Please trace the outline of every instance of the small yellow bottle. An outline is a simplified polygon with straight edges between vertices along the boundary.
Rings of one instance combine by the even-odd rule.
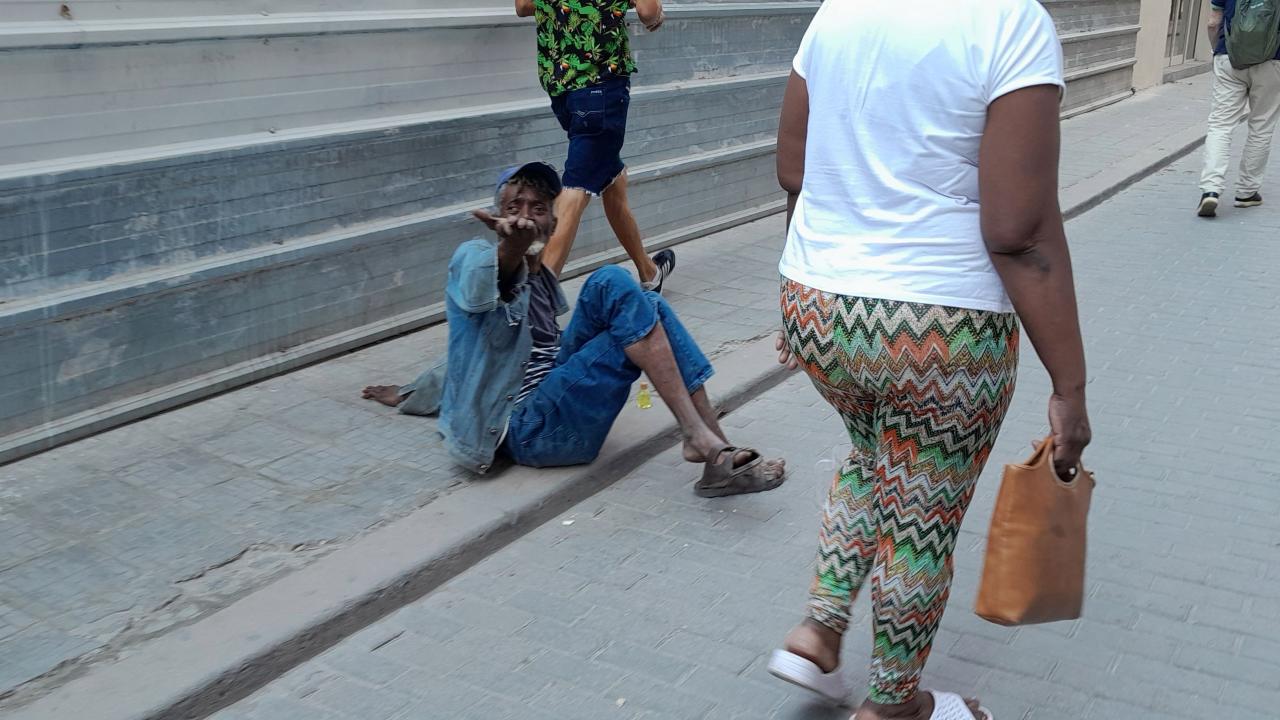
[[[647,382],[641,382],[639,388],[637,396],[637,403],[639,408],[644,409],[650,409],[652,406],[652,401],[649,386]]]

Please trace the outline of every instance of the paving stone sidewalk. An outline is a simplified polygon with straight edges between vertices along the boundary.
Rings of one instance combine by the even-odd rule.
[[[379,526],[410,513],[466,482],[468,474],[451,463],[434,432],[434,420],[404,416],[358,397],[366,383],[407,382],[444,351],[446,327],[441,325],[140,422],[0,468],[0,656],[0,693],[71,660],[92,653],[111,653],[163,630],[193,620]],[[774,217],[678,247],[680,270],[668,284],[667,297],[711,357],[739,342],[768,333],[777,322],[776,267],[784,220]],[[575,297],[582,278],[566,283],[567,294]]]
[[[0,657],[0,696],[38,676],[44,679],[21,688],[21,698],[38,694],[89,662],[107,660],[136,643],[214,612],[254,589],[458,488],[468,477],[449,463],[433,433],[433,421],[405,418],[358,399],[359,387],[374,381],[405,381],[443,350],[445,328],[435,327],[11,464],[0,468]],[[770,331],[776,324],[775,267],[782,240],[782,218],[775,217],[679,246],[680,267],[670,283],[669,298],[711,356]],[[1064,186],[1085,182],[1134,150],[1135,127],[1145,123],[1147,136],[1174,136],[1203,121],[1206,88],[1193,82],[1157,89],[1119,105],[1068,121],[1064,127]]]
[[[1174,83],[1166,84],[1137,94],[1132,98],[1115,105],[1064,121],[1062,128],[1063,149],[1060,170],[1060,185],[1065,196],[1077,185],[1088,182],[1115,165],[1150,147],[1158,147],[1186,134],[1188,130],[1203,130],[1209,110],[1209,100],[1212,86],[1211,75],[1204,74]]]
[[[1214,223],[1193,218],[1198,160],[1183,161],[1070,224],[1093,378],[1090,388],[1096,439],[1086,458],[1099,477],[1091,523],[1088,599],[1084,619],[1012,630],[983,622],[970,613],[1000,464],[1023,458],[1044,430],[1048,380],[1028,349],[1014,407],[961,534],[953,598],[929,664],[926,685],[980,694],[1000,720],[1165,720],[1176,718],[1275,720],[1280,703],[1280,477],[1270,447],[1280,412],[1277,319],[1280,281],[1280,206],[1225,211]],[[336,720],[698,718],[845,718],[849,712],[828,708],[767,676],[763,663],[802,609],[814,548],[820,498],[836,459],[847,447],[836,418],[799,376],[728,416],[730,428],[768,428],[792,464],[792,480],[773,493],[718,501],[695,499],[674,449],[456,578],[443,588],[354,636],[214,718],[218,720]],[[859,603],[846,657],[849,675],[861,680],[869,642],[866,599]]]

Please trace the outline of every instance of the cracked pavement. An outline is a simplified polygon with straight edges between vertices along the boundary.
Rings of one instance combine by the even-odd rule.
[[[359,398],[361,386],[377,381],[408,381],[443,350],[446,327],[440,325],[164,414],[0,468],[0,657],[0,710],[41,695],[94,662],[105,660],[138,642],[196,620],[376,528],[427,505],[467,481],[467,473],[451,465],[434,434],[434,421],[403,416]],[[667,297],[712,357],[742,341],[769,333],[776,324],[776,263],[782,240],[783,218],[776,216],[677,247],[681,267],[669,283]],[[566,293],[574,297],[582,279],[566,282]]]

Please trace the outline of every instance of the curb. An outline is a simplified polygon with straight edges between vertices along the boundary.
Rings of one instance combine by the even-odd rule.
[[[494,476],[475,481],[460,490],[366,536],[296,572],[263,587],[222,610],[125,653],[116,662],[89,668],[83,675],[6,715],[11,720],[55,720],[90,717],[100,720],[162,720],[203,718],[244,698],[371,623],[416,600],[553,517],[607,487],[677,441],[675,422],[661,409],[641,410],[627,405],[596,464],[567,471],[542,471],[515,466],[499,474],[504,489],[500,495],[486,487]],[[1189,154],[1204,142],[1204,131],[1186,131],[1065,190],[1061,199],[1064,218],[1073,219],[1101,204],[1120,191]],[[731,412],[781,383],[788,374],[777,366],[771,335],[750,339],[716,359],[717,375],[709,385],[722,410]]]
[[[1204,144],[1206,133],[1202,125],[1193,129],[1184,131],[1151,147],[1119,164],[1107,168],[1103,171],[1074,185],[1063,192],[1061,196],[1062,211],[1065,220],[1071,220],[1104,203],[1116,194],[1188,155]]]
[[[603,489],[675,443],[678,429],[655,395],[653,408],[643,411],[629,404],[618,420],[597,463],[565,472],[513,467],[499,474],[503,493],[493,493],[488,476],[362,538],[300,570],[263,587],[222,610],[122,654],[115,662],[90,668],[83,675],[5,716],[11,720],[61,720],[92,717],[96,720],[162,720],[202,718],[231,705],[371,623],[420,598],[469,567],[557,515]],[[789,375],[777,365],[772,332],[767,337],[752,339],[717,358],[717,374],[708,385],[721,410],[729,413],[783,381]]]

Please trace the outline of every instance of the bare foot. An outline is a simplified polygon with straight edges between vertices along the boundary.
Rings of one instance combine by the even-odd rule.
[[[772,479],[776,479],[785,476],[786,472],[786,463],[784,459],[780,458],[764,459],[762,462],[763,471],[765,475]]]
[[[859,708],[851,720],[930,720],[934,709],[934,699],[930,693],[920,692],[910,700],[903,703],[891,705],[880,704],[867,700]]]
[[[895,705],[884,705],[865,701],[855,714],[851,720],[930,720],[934,710],[934,698],[930,692],[921,692],[909,701]],[[971,713],[976,720],[986,720],[986,716],[980,711],[980,703],[977,699],[965,698],[964,702]]]
[[[649,259],[644,267],[637,266],[637,273],[639,281],[642,285],[654,281],[658,274],[658,268],[651,258]]]
[[[806,619],[789,633],[784,642],[784,647],[787,651],[813,662],[825,673],[831,673],[838,667],[842,638],[841,634],[811,619]]]
[[[702,463],[706,461],[705,453],[699,450],[692,444],[690,440],[686,439],[683,444],[682,449],[682,456],[686,462],[695,463]]]
[[[390,407],[397,407],[402,400],[398,386],[388,385],[372,385],[364,388],[362,392],[362,398],[376,401]]]

